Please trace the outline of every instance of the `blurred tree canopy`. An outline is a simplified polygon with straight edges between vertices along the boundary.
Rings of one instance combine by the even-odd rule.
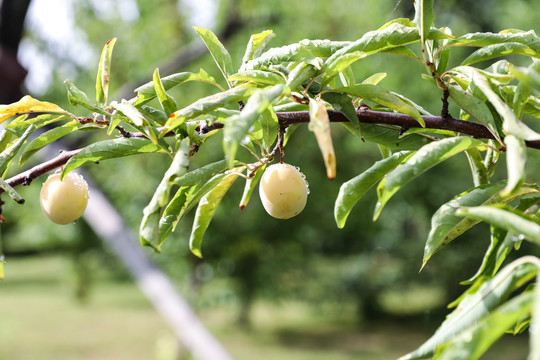
[[[152,257],[179,281],[188,281],[196,288],[213,279],[227,279],[232,281],[245,311],[240,318],[247,322],[249,306],[257,296],[304,299],[316,303],[338,305],[348,301],[357,304],[360,317],[377,316],[383,313],[408,313],[408,309],[393,309],[385,302],[383,288],[399,292],[414,286],[434,287],[443,295],[432,307],[438,310],[462,291],[456,284],[472,275],[479,265],[488,239],[476,237],[483,228],[471,229],[465,240],[448,247],[440,261],[431,263],[418,275],[431,214],[452,195],[471,188],[472,180],[465,162],[460,159],[446,162],[446,166],[433,169],[412,188],[398,194],[378,223],[371,222],[371,212],[377,197],[374,192],[362,199],[353,211],[347,229],[336,229],[332,211],[340,184],[358,174],[380,157],[379,149],[346,135],[346,130],[337,128],[333,133],[338,162],[338,178],[334,181],[327,180],[316,142],[306,128],[299,128],[286,155],[287,162],[301,167],[309,182],[311,191],[305,211],[294,219],[279,223],[268,216],[258,202],[252,201],[244,211],[236,210],[242,189],[236,186],[219,209],[206,236],[204,260],[195,259],[188,251],[188,234],[180,226],[164,246],[163,254]],[[112,37],[119,37],[114,56],[111,82],[113,98],[125,96],[138,84],[149,81],[156,67],[177,71],[197,71],[202,67],[217,72],[208,53],[178,68],[173,68],[180,55],[203,45],[192,29],[195,7],[188,1],[104,1],[80,0],[63,3],[72,8],[73,33],[79,34],[88,50],[84,61],[68,56],[54,39],[44,37],[38,26],[30,22],[25,33],[26,46],[36,49],[52,71],[50,84],[40,98],[68,107],[63,82],[67,77],[84,90],[93,89],[95,69],[101,46]],[[315,39],[352,40],[394,18],[413,16],[413,1],[384,0],[380,1],[317,0],[256,2],[245,0],[212,1],[217,11],[212,26],[216,32],[227,31],[226,44],[235,62],[239,65],[250,34],[271,28],[277,35],[271,46],[293,43],[305,38]],[[68,249],[80,255],[81,250],[103,252],[95,238],[88,234],[83,223],[60,229],[49,225],[43,216],[38,215],[37,186],[24,190],[25,197],[32,200],[22,210],[11,204],[5,206],[9,217],[4,228],[5,250],[7,255],[28,251]],[[148,202],[167,164],[154,155],[105,162],[87,168],[135,230],[142,216],[141,210]],[[496,31],[519,24],[524,29],[537,29],[538,25],[534,1],[491,1],[453,0],[436,2],[436,22],[451,26],[455,32]],[[410,68],[423,66],[389,54],[363,60],[355,69],[356,79],[362,79],[382,68],[390,74],[382,84],[401,93],[435,113],[441,109],[440,95],[420,78],[410,78]],[[204,85],[187,84],[174,92],[179,102],[189,104],[205,91]],[[214,139],[193,160],[222,157],[221,140]],[[85,145],[90,140],[81,136],[71,139],[74,146]],[[122,174],[138,181],[122,181],[117,173]],[[131,3],[131,13],[122,8],[122,3]],[[421,314],[432,308],[414,310]],[[452,174],[454,182],[444,182]],[[444,190],[433,184],[444,184]]]

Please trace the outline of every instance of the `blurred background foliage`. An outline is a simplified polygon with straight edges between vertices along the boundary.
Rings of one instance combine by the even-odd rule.
[[[194,306],[201,310],[222,306],[234,306],[239,322],[248,326],[252,307],[256,300],[299,301],[313,305],[319,311],[336,312],[367,326],[373,319],[413,317],[422,321],[438,323],[445,312],[445,305],[464,290],[458,283],[474,274],[489,243],[488,229],[478,226],[442,251],[419,273],[424,246],[433,212],[455,195],[473,186],[466,156],[457,157],[430,171],[395,196],[376,223],[371,220],[377,196],[373,190],[357,204],[344,230],[337,229],[333,216],[334,203],[340,185],[381,158],[377,145],[362,142],[339,125],[332,128],[338,163],[338,177],[331,182],[326,178],[324,165],[313,135],[304,127],[299,127],[285,149],[285,161],[301,168],[310,184],[309,204],[300,215],[285,222],[268,217],[255,195],[244,211],[237,210],[243,186],[239,180],[223,201],[205,237],[202,261],[189,253],[188,245],[190,218],[185,219],[164,245],[162,254],[149,254],[176,282]],[[150,80],[155,67],[160,67],[162,77],[178,71],[196,71],[203,68],[218,79],[220,75],[208,54],[175,69],[179,55],[202,44],[191,25],[206,26],[225,36],[224,43],[238,67],[250,35],[271,28],[277,35],[270,45],[279,46],[309,39],[353,40],[395,18],[413,16],[413,1],[382,0],[378,1],[316,0],[306,1],[270,0],[262,2],[243,0],[204,1],[197,7],[195,1],[73,0],[61,2],[71,27],[70,34],[56,34],[40,30],[50,21],[46,14],[30,15],[19,57],[29,71],[27,90],[36,97],[72,109],[67,102],[63,81],[68,78],[89,94],[93,94],[98,57],[104,43],[113,37],[118,37],[113,59],[111,85],[112,99],[131,98],[134,87]],[[39,211],[37,180],[35,185],[20,190],[27,201],[24,207],[9,203],[4,206],[6,221],[2,228],[5,254],[9,262],[17,262],[20,257],[48,252],[66,254],[74,259],[74,292],[82,301],[91,295],[93,274],[103,272],[117,281],[128,281],[128,275],[82,221],[64,228],[50,224]],[[150,155],[106,161],[86,169],[119,210],[136,233],[146,205],[168,164],[166,156]],[[449,26],[456,35],[477,31],[499,31],[506,28],[539,29],[535,0],[508,0],[490,1],[452,0],[436,2],[436,26]],[[420,64],[394,55],[382,54],[357,61],[355,76],[358,81],[378,72],[389,73],[380,85],[406,96],[436,115],[440,110],[440,92],[419,77],[424,70]],[[173,96],[181,107],[214,90],[204,85],[188,83],[174,90]],[[194,166],[222,157],[221,136],[216,136],[193,157]],[[92,140],[87,133],[70,138],[71,146],[83,146]],[[531,180],[538,181],[538,162],[532,160]],[[463,56],[456,52],[454,65]],[[48,2],[34,0],[32,6]],[[9,280],[0,286],[8,288]],[[531,159],[540,160],[537,153]]]

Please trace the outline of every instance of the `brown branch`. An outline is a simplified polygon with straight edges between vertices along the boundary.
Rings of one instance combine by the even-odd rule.
[[[435,129],[448,130],[469,135],[475,138],[494,139],[493,135],[484,125],[461,120],[450,117],[434,116],[423,116],[426,126],[426,132],[430,129]],[[28,185],[36,178],[64,165],[70,158],[79,153],[83,149],[75,149],[77,150],[65,151],[56,157],[50,160],[40,164],[26,171],[7,179],[7,183],[12,186],[24,185]],[[360,123],[380,125],[393,125],[403,128],[422,127],[414,118],[404,114],[376,111],[361,109],[356,112]],[[284,129],[292,124],[305,123],[309,123],[309,114],[306,110],[297,112],[278,112],[277,115],[280,125],[280,129]],[[347,122],[348,120],[341,112],[333,110],[328,110],[329,116],[331,122]],[[224,128],[224,124],[217,122],[197,129],[202,133],[206,133],[212,130]],[[540,149],[540,141],[526,141],[526,145],[531,148]],[[138,133],[130,133],[130,136],[137,137],[142,137],[145,135]],[[276,154],[279,149],[282,139],[280,139],[274,151]],[[0,195],[4,190],[0,189]],[[169,135],[175,135],[171,133]]]

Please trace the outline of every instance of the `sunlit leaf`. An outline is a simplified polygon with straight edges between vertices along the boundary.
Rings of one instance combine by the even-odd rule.
[[[7,169],[10,162],[20,149],[24,143],[30,135],[36,128],[34,125],[30,125],[26,130],[25,133],[10,146],[0,153],[0,174],[3,174]]]
[[[331,58],[331,61],[326,61],[322,67],[321,72],[323,75],[321,78],[321,83],[326,84],[331,79],[347,68],[356,61],[365,57],[366,53],[359,51],[347,53],[340,57]]]
[[[331,135],[330,124],[327,110],[323,102],[310,98],[310,104],[309,115],[310,117],[309,128],[315,135],[320,150],[323,156],[326,168],[327,176],[330,179],[334,179],[336,175],[336,158]]]
[[[525,142],[513,135],[508,135],[504,140],[506,147],[506,155],[508,183],[503,192],[504,195],[509,195],[518,189],[524,181],[526,173],[526,169],[525,167],[527,158]]]
[[[229,81],[248,82],[257,84],[268,85],[284,84],[287,80],[282,76],[274,72],[259,70],[247,70],[242,72],[229,76]]]
[[[540,94],[540,74],[539,70],[535,69],[535,64],[527,68],[516,66],[508,63],[508,68],[511,73],[515,75],[518,80],[536,91],[537,94]],[[540,68],[540,64],[536,66]]]
[[[22,205],[25,201],[19,193],[10,185],[2,178],[0,176],[0,188],[4,190],[8,195],[8,196],[16,202]]]
[[[453,340],[462,333],[484,319],[501,304],[505,302],[514,291],[535,277],[538,272],[538,267],[519,259],[505,267],[491,280],[486,282],[474,293],[470,294],[463,298],[459,305],[447,318],[441,325],[430,339],[429,339],[417,349],[410,353],[400,358],[400,360],[406,360],[419,359],[431,357],[439,346]]]
[[[258,168],[253,176],[247,178],[245,184],[243,193],[239,205],[239,209],[242,210],[246,207],[250,199],[252,194],[258,183],[263,174],[266,167],[266,163],[264,165]]]
[[[69,115],[70,113],[66,111],[57,105],[52,103],[37,100],[28,95],[27,95],[17,102],[7,105],[0,105],[0,123],[1,123],[13,116],[24,114],[35,113],[55,113],[65,114]]]
[[[339,228],[343,228],[352,208],[363,195],[389,172],[401,163],[412,154],[412,151],[403,151],[394,154],[382,160],[376,162],[368,169],[359,175],[341,185],[338,196],[335,203],[334,214],[336,222]]]
[[[479,32],[473,33],[469,33],[448,41],[447,46],[476,46],[480,47],[509,42],[519,43],[527,45],[536,52],[540,52],[540,42],[538,37],[534,31],[532,30],[525,32],[512,32],[486,33]]]
[[[237,168],[232,171],[216,186],[205,195],[203,197],[200,201],[198,206],[196,212],[189,243],[192,253],[199,257],[202,257],[201,247],[204,234],[206,231],[218,206],[228,190],[238,176],[238,173],[244,169]]]
[[[269,42],[277,35],[271,30],[267,30],[260,33],[254,34],[250,37],[244,56],[242,60],[242,64],[246,64],[248,61],[258,57],[262,54]]]
[[[75,169],[86,164],[98,162],[103,160],[127,156],[136,154],[151,153],[167,153],[164,149],[145,138],[119,138],[117,139],[104,140],[92,144],[86,147],[68,161],[65,166],[61,176],[63,178],[66,174]]]
[[[165,238],[159,235],[161,214],[168,202],[170,192],[175,180],[183,175],[187,172],[189,164],[189,158],[190,146],[189,139],[185,138],[181,142],[178,150],[171,164],[156,189],[152,198],[147,206],[143,209],[143,218],[140,227],[140,237],[142,245],[147,245],[153,247],[156,251],[160,252],[162,242]]]
[[[506,185],[505,181],[493,184],[485,185],[474,188],[469,191],[459,195],[449,202],[441,206],[434,214],[431,221],[431,229],[425,246],[423,264],[425,265],[432,255],[444,246],[475,225],[479,223],[479,219],[466,218],[456,215],[456,210],[461,207],[486,205],[503,202],[508,202],[514,199],[522,196],[534,194],[539,195],[540,191],[536,186],[524,186],[511,196],[504,197],[500,194]]]
[[[426,41],[427,35],[429,32],[434,19],[433,8],[433,0],[414,0],[415,16],[413,21],[416,25],[420,33],[422,42]]]
[[[477,50],[467,57],[460,65],[468,65],[498,57],[515,54],[519,54],[529,56],[537,56],[537,53],[535,51],[525,44],[513,42],[505,42],[507,43],[502,43],[490,45],[481,48]]]
[[[244,100],[249,97],[252,93],[256,91],[254,88],[244,87],[236,87],[229,90],[202,98],[172,114],[161,132],[160,136],[165,136],[169,131],[173,131],[181,125],[187,120],[195,118],[201,115],[206,114],[218,108],[231,104],[237,103]]]
[[[113,48],[117,39],[113,38],[107,42],[102,51],[100,59],[96,82],[96,97],[97,103],[103,105],[107,103],[109,87],[111,65]]]
[[[483,143],[479,140],[468,137],[454,137],[435,141],[423,147],[406,161],[389,174],[380,182],[377,190],[379,198],[375,212],[374,219],[378,218],[384,206],[388,201],[400,188],[425,171],[445,160],[459,153],[467,150],[473,147],[481,146]]]
[[[214,78],[201,68],[198,73],[186,72],[177,73],[161,78],[161,82],[164,90],[167,91],[186,82],[193,81],[199,81],[209,83],[215,85],[217,84]],[[144,104],[157,97],[153,81],[151,81],[135,89],[137,93],[137,98],[133,105],[137,106]]]
[[[233,70],[232,61],[231,57],[229,53],[213,32],[207,29],[200,27],[193,27],[197,33],[201,36],[214,60],[225,78],[226,79],[233,74]]]
[[[457,358],[461,359],[474,360],[479,359],[489,348],[493,343],[513,327],[520,319],[528,314],[531,310],[534,298],[534,294],[529,290],[509,300],[493,310],[492,312],[472,326],[461,332],[454,338],[448,342],[438,346],[434,355],[434,359],[441,360],[452,360]]]
[[[512,232],[523,235],[527,239],[540,245],[540,221],[534,218],[512,208],[506,205],[498,204],[500,205],[469,207],[461,207],[456,211],[456,215],[471,217],[471,218],[487,222]]]
[[[156,94],[161,105],[163,109],[168,116],[177,110],[177,106],[174,100],[166,91],[162,83],[159,72],[157,67],[153,75],[153,81]]]
[[[365,99],[379,104],[401,113],[407,114],[417,120],[419,124],[425,127],[425,123],[422,117],[416,108],[396,95],[384,89],[378,85],[366,84],[358,84],[351,87],[333,89],[332,91],[340,93],[345,93]]]
[[[224,137],[223,141],[225,151],[231,165],[235,159],[237,149],[242,140],[245,138],[253,124],[262,113],[274,102],[290,91],[285,85],[279,84],[268,89],[256,91],[247,101],[242,111],[237,115],[233,115],[227,120],[227,124],[224,130]]]

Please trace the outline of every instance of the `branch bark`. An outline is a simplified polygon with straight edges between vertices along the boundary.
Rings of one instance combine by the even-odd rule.
[[[468,135],[475,138],[494,139],[493,135],[484,125],[476,123],[461,120],[450,117],[436,116],[423,116],[426,126],[426,132],[430,129],[435,129],[448,130]],[[20,185],[29,185],[32,180],[51,171],[64,165],[72,157],[79,153],[83,149],[78,149],[64,152],[52,159],[14,176],[7,179],[7,183],[13,187]],[[380,125],[391,125],[398,126],[403,129],[422,127],[415,119],[405,114],[375,111],[371,110],[357,110],[358,119],[362,123]],[[292,124],[309,123],[309,114],[306,110],[296,112],[278,112],[277,116],[281,127],[286,127]],[[347,122],[349,121],[341,112],[333,110],[328,110],[329,116],[331,122]],[[526,145],[531,148],[540,149],[540,141],[526,141]],[[140,137],[145,135],[138,133],[129,133],[129,136],[135,136]],[[222,128],[223,124],[220,123],[215,126],[210,125],[211,128]],[[4,190],[0,189],[0,195]]]

